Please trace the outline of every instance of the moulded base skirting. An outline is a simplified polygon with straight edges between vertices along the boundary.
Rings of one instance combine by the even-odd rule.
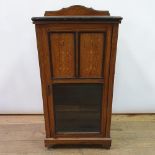
[[[48,147],[53,147],[55,145],[62,144],[64,145],[69,144],[74,145],[72,144],[79,145],[83,145],[83,144],[87,145],[91,144],[92,146],[92,144],[97,145],[102,145],[103,149],[104,148],[110,149],[111,143],[111,138],[46,138],[45,141],[45,146]]]

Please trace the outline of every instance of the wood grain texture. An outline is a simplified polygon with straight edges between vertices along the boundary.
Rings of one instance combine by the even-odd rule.
[[[49,95],[49,84],[51,84],[51,72],[50,67],[51,65],[49,60],[50,56],[49,50],[48,37],[46,30],[44,27],[45,26],[37,25],[36,26],[36,30],[37,44],[39,60],[40,72],[42,87],[43,106],[44,112],[45,123],[46,135],[47,138],[52,136],[53,135],[54,135],[54,116],[51,114],[54,114],[53,102],[52,95]],[[52,94],[52,90],[51,88],[51,92]]]
[[[112,115],[112,123],[111,132],[113,140],[112,146],[110,150],[105,150],[100,147],[98,148],[95,146],[90,146],[85,148],[81,147],[73,146],[69,148],[69,146],[60,146],[59,148],[55,148],[45,149],[44,146],[43,140],[45,136],[44,124],[44,120],[43,115],[0,115],[0,155],[49,155],[53,154],[54,155],[104,155],[102,154],[111,155],[154,155],[155,153],[155,115]]]
[[[104,46],[104,33],[95,33],[82,32],[84,33],[80,33],[80,41],[79,39],[80,45],[79,44],[80,52],[80,77],[91,78],[99,78],[103,77],[103,62]]]
[[[46,43],[46,38],[43,27],[42,27],[38,25],[35,26],[36,31],[37,47],[38,51],[38,55],[40,71],[41,82],[42,90],[43,106],[45,122],[46,136],[47,138],[50,137],[51,133],[50,128],[50,123],[49,125],[50,120],[49,111],[48,101],[47,90],[47,86],[49,82],[49,80],[50,72],[46,70],[45,69],[47,65],[49,69],[49,65],[48,61],[44,61],[46,60],[48,56],[42,51],[46,51],[47,50]],[[45,44],[42,44],[43,43]]]
[[[81,78],[79,79],[55,79],[53,80],[53,84],[56,83],[104,83],[104,80],[102,79],[91,79],[87,78],[87,80]]]
[[[107,137],[106,136],[105,132],[106,134],[107,119],[108,119],[107,110],[108,103],[107,102],[108,91],[109,79],[109,65],[110,59],[111,47],[111,43],[112,29],[112,25],[109,25],[109,27],[107,31],[106,32],[106,44],[104,56],[104,61],[103,59],[104,63],[103,73],[104,81],[103,88],[102,103],[102,114],[101,118],[102,116],[101,121],[102,119],[101,123],[102,121],[101,125],[101,129],[103,137]]]
[[[66,78],[70,77],[70,78],[75,76],[75,63],[74,59],[75,55],[74,53],[75,53],[74,35],[74,33],[58,33],[54,32],[56,33],[50,33],[50,43],[51,47],[50,49],[52,64],[54,65],[50,66],[54,68],[52,68],[53,74],[53,78]]]
[[[107,109],[107,117],[106,132],[106,137],[110,137],[110,130],[111,122],[112,108],[113,92],[114,79],[115,71],[115,65],[116,57],[117,45],[118,33],[118,29],[119,25],[118,24],[114,24],[113,27],[112,32],[111,47],[110,61],[109,64],[110,68],[109,69],[109,82],[107,90],[108,90],[108,94]]]
[[[107,11],[98,11],[80,6],[74,6],[57,11],[44,13],[46,17],[37,17],[31,18],[36,25],[36,30],[39,59],[42,87],[43,102],[44,106],[46,137],[45,145],[48,147],[48,145],[61,143],[94,144],[102,143],[103,147],[109,148],[111,146],[110,129],[111,119],[112,101],[113,89],[114,73],[116,54],[117,37],[118,29],[118,25],[121,21],[121,17],[108,16],[110,15]],[[72,95],[72,92],[75,92],[75,88],[68,92],[69,99],[61,94],[58,94],[59,91],[61,92],[62,88],[58,91],[57,91],[58,100],[63,107],[69,103],[76,108],[81,103],[87,103],[91,106],[92,100],[96,105],[100,102],[102,104],[98,109],[102,111],[100,115],[93,111],[88,112],[85,107],[81,112],[76,112],[70,108],[65,112],[56,111],[56,101],[54,99],[55,84],[64,85],[71,85],[73,89],[74,84],[82,86],[85,84],[89,84],[92,86],[99,84],[103,86],[100,94],[99,95],[101,100],[99,101],[95,98],[95,91],[87,97],[84,98],[83,95],[86,95],[89,90],[85,92],[81,91]],[[100,118],[98,120],[99,128],[94,128],[94,130],[89,129],[90,125],[86,125],[87,132],[83,133],[79,132],[79,130],[73,130],[77,133],[72,132],[71,128],[79,124],[80,127],[85,126],[86,122],[89,123],[95,124],[96,118]],[[69,124],[68,129],[63,133],[57,135],[56,125],[60,123],[62,126],[66,122],[55,119],[58,114],[61,118],[65,118]],[[84,117],[86,113],[88,113],[86,120]],[[75,121],[79,118],[80,122],[76,123]],[[59,98],[63,98],[63,100],[59,100]]]
[[[83,6],[77,5],[73,5],[75,6],[71,6],[67,8],[62,8],[61,10],[53,11],[46,11],[44,15],[47,16],[81,16],[79,15],[88,16],[108,16],[110,15],[109,11],[94,10],[93,8],[88,8]]]
[[[49,147],[50,146],[58,144],[71,144],[72,146],[76,144],[77,146],[77,144],[79,145],[83,144],[81,145],[86,144],[84,145],[89,144],[95,144],[102,145],[103,148],[105,148],[109,149],[111,145],[111,138],[88,138],[90,137],[86,138],[78,138],[74,137],[76,138],[49,138],[45,139],[45,146]]]

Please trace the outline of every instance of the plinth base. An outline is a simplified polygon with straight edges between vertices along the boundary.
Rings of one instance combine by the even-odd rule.
[[[61,145],[59,144],[68,145],[101,145],[103,148],[110,149],[111,145],[111,138],[46,138],[45,141],[45,146],[49,148],[49,147],[53,147],[55,145]]]

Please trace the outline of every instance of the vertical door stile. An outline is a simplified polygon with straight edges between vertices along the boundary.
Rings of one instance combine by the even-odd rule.
[[[106,129],[108,116],[107,116],[108,100],[108,93],[109,77],[109,66],[110,62],[111,48],[111,43],[112,39],[111,41],[112,35],[112,27],[109,27],[106,32],[105,43],[106,47],[105,45],[105,51],[104,55],[105,53],[104,64],[104,81],[102,102],[102,118],[101,129],[103,137],[107,136],[106,135]]]
[[[75,72],[75,77],[78,78],[79,76],[79,66],[80,68],[79,64],[80,66],[79,57],[79,32],[76,31],[75,34],[75,65],[76,63]]]

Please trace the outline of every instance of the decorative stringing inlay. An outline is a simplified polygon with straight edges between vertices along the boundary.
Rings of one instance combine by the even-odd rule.
[[[59,33],[53,32],[55,33],[50,33],[50,37],[51,55],[52,59],[51,59],[53,63],[52,70],[53,68],[53,77],[56,78],[65,78],[74,77],[75,73],[74,68],[74,45],[74,33]]]
[[[82,32],[81,34],[80,32],[80,77],[85,77],[99,78],[103,76],[102,74],[103,66],[103,60],[104,44],[104,40],[105,38],[103,33],[97,33],[93,32],[93,33]]]

